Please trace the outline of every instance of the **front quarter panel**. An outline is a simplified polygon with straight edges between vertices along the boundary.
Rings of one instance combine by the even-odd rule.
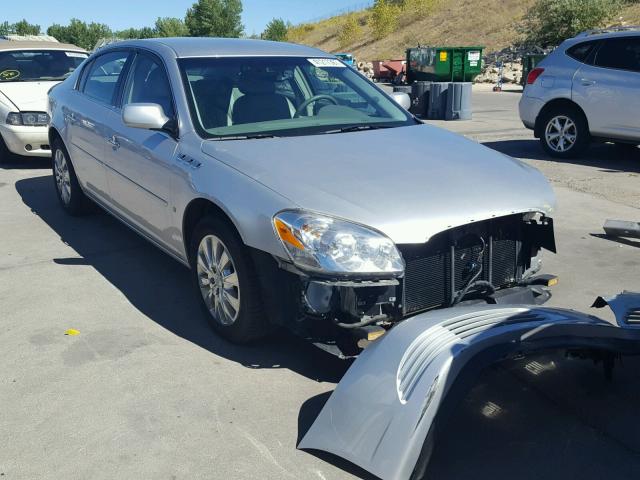
[[[177,184],[175,188],[176,225],[180,226],[170,238],[178,252],[183,250],[187,259],[187,247],[184,243],[184,239],[188,232],[182,232],[182,222],[189,204],[199,198],[208,200],[223,210],[233,223],[242,239],[246,245],[285,259],[287,254],[274,232],[272,225],[272,217],[282,209],[298,207],[294,203],[235,169],[202,152],[200,145],[202,141],[192,132],[187,138],[182,138],[176,157]]]

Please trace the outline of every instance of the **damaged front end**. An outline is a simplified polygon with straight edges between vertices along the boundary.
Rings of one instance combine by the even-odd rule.
[[[532,306],[473,306],[437,310],[420,314],[404,321],[366,349],[347,372],[298,446],[302,449],[322,450],[342,457],[385,480],[399,480],[421,478],[430,456],[430,448],[446,415],[466,393],[480,371],[487,366],[498,361],[545,349],[566,348],[572,351],[591,351],[620,354],[640,354],[640,293],[625,292],[615,297],[597,300],[595,306],[610,305],[616,314],[617,326],[596,317],[570,310]]]
[[[305,271],[289,263],[281,263],[279,268],[290,273],[282,278],[288,285],[287,289],[297,301],[289,317],[298,319],[286,325],[321,348],[342,357],[357,356],[369,342],[379,337],[400,321],[425,311],[446,307],[476,303],[491,304],[542,304],[552,296],[546,287],[556,280],[551,276],[535,276],[540,269],[542,248],[555,253],[555,243],[552,219],[539,213],[525,213],[492,218],[449,229],[434,235],[426,243],[394,245],[402,259],[402,268],[391,273],[339,275]]]

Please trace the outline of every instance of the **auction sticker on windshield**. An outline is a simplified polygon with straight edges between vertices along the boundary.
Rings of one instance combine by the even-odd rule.
[[[87,58],[88,56],[87,54],[79,52],[65,52],[65,54],[67,57],[78,58]]]
[[[314,66],[321,68],[331,67],[335,67],[344,68],[347,66],[337,59],[325,58],[311,58],[307,60]]]
[[[4,80],[6,81],[15,79],[19,77],[21,73],[17,70],[5,70],[1,72],[0,73],[0,80]]]

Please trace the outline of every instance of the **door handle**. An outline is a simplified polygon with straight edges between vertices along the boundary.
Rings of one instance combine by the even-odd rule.
[[[73,113],[69,113],[65,115],[66,119],[70,124],[74,124],[76,120],[75,114]]]
[[[593,80],[588,79],[586,78],[582,78],[581,80],[581,84],[584,86],[591,86],[595,84],[596,82]]]
[[[116,150],[120,148],[120,144],[117,140],[115,135],[111,136],[106,139],[109,144]]]

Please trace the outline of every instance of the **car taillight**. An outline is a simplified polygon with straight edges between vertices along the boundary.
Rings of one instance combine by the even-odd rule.
[[[544,68],[540,68],[538,67],[533,69],[528,73],[527,80],[527,84],[534,84],[537,79],[544,71]]]

